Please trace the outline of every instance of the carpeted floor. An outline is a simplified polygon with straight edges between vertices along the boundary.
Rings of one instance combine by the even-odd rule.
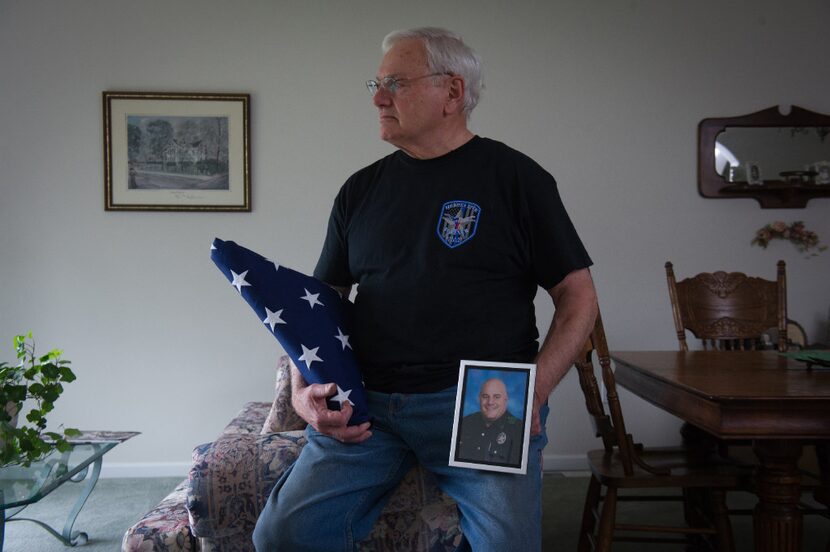
[[[152,508],[177,485],[182,478],[157,478],[135,479],[101,479],[76,520],[75,528],[88,533],[89,541],[85,546],[77,548],[78,552],[115,552],[119,550],[121,538],[125,530]],[[588,479],[583,473],[576,476],[564,476],[560,474],[546,474],[543,481],[543,550],[569,552],[576,550],[583,501]],[[8,552],[65,552],[69,549],[39,526],[27,521],[7,523],[4,550]],[[78,486],[67,484],[55,491],[39,503],[31,506],[19,515],[44,521],[61,532],[67,515],[79,492]],[[653,524],[663,521],[679,522],[682,518],[679,507],[651,503],[647,505],[628,503],[620,507],[620,519],[646,519]],[[830,521],[816,516],[807,516],[805,520],[805,540],[803,548],[805,552],[823,551],[825,544],[830,537]],[[733,518],[733,525],[737,552],[752,551],[751,519],[748,515]],[[648,545],[620,543],[614,547],[614,552],[655,551],[666,550],[666,545]],[[730,499],[730,507],[751,507],[753,498],[748,496],[736,496]],[[683,547],[670,547],[669,550],[683,551]]]
[[[88,533],[89,540],[86,545],[74,548],[67,547],[41,527],[29,521],[13,521],[6,524],[4,552],[66,552],[73,549],[82,552],[116,552],[120,550],[121,538],[126,530],[152,508],[184,478],[173,478],[116,478],[100,479],[76,520],[73,529]],[[30,518],[45,522],[61,534],[67,515],[77,499],[81,486],[67,482],[39,502],[28,507],[17,516]]]
[[[543,480],[543,551],[576,551],[585,493],[588,481],[587,472],[578,477],[546,473]],[[675,525],[683,525],[682,507],[680,503],[618,502],[617,521],[621,522]],[[802,545],[802,552],[824,552],[826,546],[830,546],[830,520],[817,515],[804,516],[804,539]],[[753,552],[752,515],[730,516],[736,552]],[[665,550],[682,552],[685,547],[673,545],[618,542],[613,545],[614,552],[656,552]],[[751,510],[758,499],[747,493],[730,493],[727,497],[729,509]],[[805,495],[805,502],[814,505]]]

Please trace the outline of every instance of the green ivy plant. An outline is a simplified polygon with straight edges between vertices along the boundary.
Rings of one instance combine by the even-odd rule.
[[[64,428],[59,432],[46,430],[47,422],[46,415],[53,410],[56,401],[64,391],[63,384],[72,382],[77,378],[69,367],[70,361],[61,359],[62,350],[54,349],[39,357],[35,353],[35,345],[30,331],[27,335],[14,336],[14,346],[18,361],[16,366],[0,361],[0,405],[6,405],[0,408],[0,466],[19,464],[27,467],[53,450],[65,452],[71,448],[67,439],[81,434],[75,428]],[[16,424],[17,418],[27,400],[31,400],[32,406],[25,418],[29,424]]]

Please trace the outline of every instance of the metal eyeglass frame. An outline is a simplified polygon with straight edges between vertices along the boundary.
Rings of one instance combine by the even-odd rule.
[[[367,80],[365,84],[371,95],[373,96],[381,89],[387,90],[390,94],[394,95],[401,83],[410,82],[430,77],[445,75],[446,76],[451,76],[451,73],[443,72],[437,72],[411,78],[405,78],[385,77],[377,80],[373,79]]]

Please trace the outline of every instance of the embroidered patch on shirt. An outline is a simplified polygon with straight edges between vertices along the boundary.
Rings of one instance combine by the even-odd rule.
[[[455,200],[444,203],[439,217],[437,231],[439,237],[444,244],[451,248],[455,248],[470,240],[475,235],[481,210],[480,206],[472,202],[463,200]]]

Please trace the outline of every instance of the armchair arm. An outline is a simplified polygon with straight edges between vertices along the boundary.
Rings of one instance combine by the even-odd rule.
[[[281,433],[225,435],[213,442],[197,446],[193,452],[193,462],[188,478],[187,506],[192,534],[201,538],[221,538],[238,534],[250,535],[258,517],[276,482],[286,469],[295,461],[306,441],[302,431],[290,431]]]
[[[280,432],[303,429],[307,426],[306,422],[297,414],[292,405],[291,368],[291,359],[286,354],[278,360],[276,372],[275,398],[260,433]]]

